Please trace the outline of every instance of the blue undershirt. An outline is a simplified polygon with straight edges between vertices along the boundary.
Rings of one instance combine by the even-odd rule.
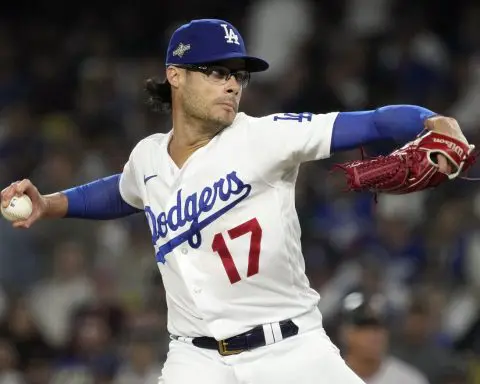
[[[73,218],[81,218],[99,220],[109,220],[128,216],[141,211],[125,202],[121,196],[119,188],[120,174],[117,174],[63,191],[68,200],[68,208],[66,217]]]
[[[424,130],[424,120],[437,114],[429,110],[418,106],[408,105],[392,105],[368,111],[348,112],[339,112],[333,127],[331,146],[332,153],[351,149],[384,140],[392,140],[398,143],[403,143],[409,141]],[[100,220],[109,220],[128,216],[142,211],[125,202],[120,193],[119,188],[120,174],[117,174],[63,191],[68,200],[68,208],[66,217]]]
[[[368,111],[348,112],[340,112],[334,123],[331,144],[331,153],[357,148],[362,145],[370,144],[381,141],[394,141],[396,144],[405,143],[411,140],[424,130],[424,121],[429,118],[437,114],[423,107],[411,105],[391,105]]]

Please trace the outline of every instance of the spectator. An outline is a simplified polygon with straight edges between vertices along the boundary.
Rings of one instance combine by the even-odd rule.
[[[109,270],[96,270],[92,276],[92,284],[93,292],[90,298],[78,305],[72,312],[72,317],[73,321],[78,318],[82,318],[90,313],[94,313],[102,317],[105,321],[109,329],[109,334],[116,338],[120,337],[124,329],[126,318],[126,313],[118,297],[116,277]]]
[[[56,245],[54,252],[54,261],[53,276],[39,283],[32,289],[29,299],[29,307],[37,324],[49,343],[56,347],[62,347],[67,340],[71,329],[69,325],[70,317],[77,306],[92,298],[93,288],[91,280],[86,273],[85,266],[86,261],[82,246],[74,242],[64,242]]]
[[[16,352],[14,348],[8,341],[4,339],[0,339],[0,384],[24,384],[21,374],[17,369],[18,354]]]
[[[94,312],[92,312],[76,318],[71,328],[73,330],[72,337],[61,355],[55,362],[54,380],[67,380],[68,383],[79,375],[87,382],[104,382],[109,383],[114,377],[118,369],[119,361],[115,347],[115,343],[109,330],[108,323],[102,315]]]
[[[20,297],[10,304],[10,309],[3,324],[0,327],[0,333],[3,338],[9,341],[18,354],[18,367],[20,371],[29,371],[31,367],[48,366],[48,362],[55,357],[55,350],[45,340],[35,323],[30,312],[29,312],[25,298]]]
[[[406,363],[388,354],[389,333],[386,322],[385,316],[381,313],[382,309],[376,307],[376,302],[369,302],[362,294],[355,292],[346,297],[344,303],[345,312],[340,335],[344,347],[346,363],[368,384],[428,384],[427,379],[420,371]]]
[[[431,309],[428,303],[422,298],[413,301],[410,305],[407,312],[403,326],[394,339],[395,341],[391,343],[391,354],[415,367],[426,375],[431,383],[435,383],[440,382],[443,377],[454,363],[452,355],[448,350],[435,339],[436,333],[436,325],[434,321],[437,315]]]
[[[152,340],[150,331],[134,330],[130,334],[127,350],[126,362],[120,367],[113,384],[157,384],[162,368],[162,364],[160,364],[156,345],[159,345],[158,340]]]

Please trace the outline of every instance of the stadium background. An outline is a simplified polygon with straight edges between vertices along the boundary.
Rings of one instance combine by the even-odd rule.
[[[170,119],[147,111],[142,88],[146,77],[163,75],[163,56],[172,29],[193,18],[214,17],[227,19],[239,28],[250,52],[271,61],[271,71],[253,77],[240,108],[253,116],[277,112],[321,112],[367,109],[388,104],[418,104],[457,118],[473,143],[480,144],[480,6],[473,1],[365,0],[261,0],[209,1],[173,0],[110,6],[85,2],[39,2],[26,8],[14,3],[3,4],[0,14],[0,181],[3,186],[23,177],[31,178],[44,194],[119,172],[135,142],[150,133],[170,130]],[[435,383],[447,383],[446,374],[454,372],[460,382],[479,382],[477,363],[480,358],[480,197],[478,184],[459,181],[430,192],[395,198],[382,196],[375,205],[371,195],[342,193],[338,178],[327,173],[333,162],[360,156],[356,150],[327,161],[303,165],[298,182],[297,207],[300,214],[308,277],[323,296],[321,304],[329,334],[337,341],[335,325],[342,299],[347,293],[358,289],[379,300],[391,320],[392,353],[410,360]],[[0,383],[133,383],[132,367],[143,364],[153,373],[161,369],[167,345],[164,293],[153,256],[149,233],[143,214],[128,219],[98,223],[69,220],[41,222],[28,231],[16,231],[4,220],[0,221]],[[423,353],[413,358],[412,349]],[[478,166],[471,173],[478,176]]]

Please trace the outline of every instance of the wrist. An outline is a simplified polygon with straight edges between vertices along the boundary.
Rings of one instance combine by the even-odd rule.
[[[42,197],[44,204],[44,214],[41,216],[44,218],[61,218],[65,217],[68,209],[68,199],[63,193],[59,192],[53,194],[47,195],[43,195]]]

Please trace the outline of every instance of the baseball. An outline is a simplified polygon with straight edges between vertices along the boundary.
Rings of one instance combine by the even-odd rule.
[[[8,206],[5,209],[2,204],[1,211],[4,218],[10,221],[14,221],[23,220],[27,219],[32,213],[32,203],[30,198],[26,194],[21,196],[14,196],[11,200]]]

